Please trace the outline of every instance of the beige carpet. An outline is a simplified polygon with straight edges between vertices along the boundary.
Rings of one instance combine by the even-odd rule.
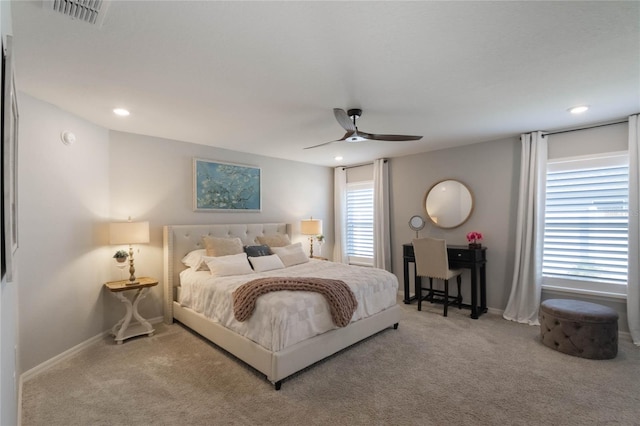
[[[106,339],[32,379],[23,385],[23,425],[359,425],[640,425],[640,350],[627,339],[621,340],[617,359],[602,361],[586,360],[559,353],[541,345],[538,340],[538,328],[509,322],[496,315],[485,315],[476,321],[468,318],[468,311],[451,309],[449,318],[441,317],[441,307],[430,305],[418,313],[415,305],[402,305],[403,317],[398,330],[388,329],[285,380],[280,391],[275,391],[262,375],[178,325],[158,325],[156,336],[133,339],[120,346]]]

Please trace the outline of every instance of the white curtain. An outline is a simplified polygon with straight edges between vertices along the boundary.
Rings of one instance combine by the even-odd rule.
[[[640,275],[639,271],[640,247],[640,174],[639,170],[640,164],[640,115],[634,115],[629,117],[629,232],[628,255],[628,277],[627,300],[627,314],[630,333],[634,344],[640,346]]]
[[[522,153],[517,216],[514,270],[511,292],[503,317],[509,320],[535,325],[539,324],[538,315],[541,293],[542,229],[544,225],[544,206],[546,179],[547,141],[540,131],[521,135]]]
[[[346,237],[346,228],[347,224],[346,211],[346,191],[347,184],[346,171],[344,167],[337,167],[334,171],[334,219],[335,239],[334,246],[333,261],[339,263],[348,263],[348,257],[346,251],[347,246]]]
[[[389,211],[389,201],[388,164],[386,159],[376,159],[373,166],[374,220],[374,267],[391,271],[390,240]]]

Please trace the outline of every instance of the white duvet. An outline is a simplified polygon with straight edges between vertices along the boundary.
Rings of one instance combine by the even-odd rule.
[[[182,306],[187,307],[275,352],[314,336],[336,328],[332,321],[328,305],[324,297],[318,293],[302,291],[277,291],[259,297],[253,314],[246,322],[238,322],[233,315],[233,291],[240,285],[253,279],[272,276],[298,277],[303,276],[338,279],[343,280],[354,292],[358,305],[351,322],[365,318],[395,305],[398,286],[397,278],[393,274],[380,269],[352,266],[313,259],[306,263],[268,272],[222,277],[214,277],[207,271],[194,271],[190,268],[181,273],[181,288],[179,302]]]

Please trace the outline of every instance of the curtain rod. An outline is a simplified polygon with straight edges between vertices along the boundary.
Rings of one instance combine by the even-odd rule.
[[[355,164],[357,165],[347,166],[342,166],[343,170],[360,167],[371,165],[373,165],[373,162],[367,162],[369,163]],[[387,163],[388,161],[388,159],[384,159],[384,162]]]
[[[546,137],[546,136],[565,133],[577,131],[584,130],[601,127],[625,123],[628,123],[628,120],[623,120],[625,121],[621,121],[610,123],[579,128],[561,131],[544,133],[541,137]]]

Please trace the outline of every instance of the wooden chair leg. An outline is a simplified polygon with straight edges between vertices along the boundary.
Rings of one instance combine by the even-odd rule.
[[[420,311],[421,311],[422,303],[422,298],[423,300],[422,294],[422,290],[421,281],[419,281],[417,285],[417,292],[416,296],[418,300],[418,305],[417,310]]]
[[[462,307],[461,285],[461,276],[459,275],[458,274],[457,279],[458,294],[457,298],[458,304],[459,309],[463,308]]]
[[[445,295],[444,300],[444,315],[446,318],[448,311],[449,298],[448,285],[448,280],[444,280]]]

